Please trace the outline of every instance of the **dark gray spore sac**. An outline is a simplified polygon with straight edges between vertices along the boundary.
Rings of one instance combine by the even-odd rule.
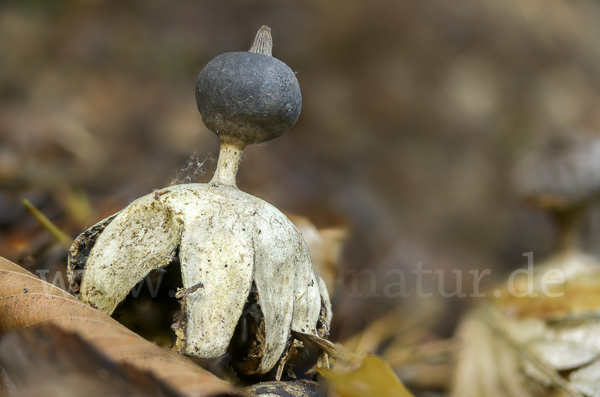
[[[204,123],[208,129],[220,136],[227,136],[245,141],[247,143],[257,143],[273,139],[281,135],[294,125],[300,113],[302,101],[299,83],[293,71],[282,61],[267,55],[248,52],[234,52],[220,55],[208,63],[198,76],[196,86],[196,101]]]

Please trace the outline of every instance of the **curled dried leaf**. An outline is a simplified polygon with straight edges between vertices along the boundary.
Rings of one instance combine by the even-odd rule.
[[[15,385],[10,395],[35,397],[75,395],[94,397],[108,396],[121,397],[181,397],[183,396],[150,374],[122,363],[118,364],[108,359],[75,334],[66,332],[53,325],[43,323],[8,333],[0,338],[0,364],[7,372],[1,376],[9,376]]]
[[[76,334],[109,358],[119,363],[126,363],[140,370],[148,372],[180,393],[192,396],[212,396],[227,393],[242,395],[234,388],[184,357],[150,343],[101,312],[83,304],[65,291],[41,280],[17,265],[0,257],[0,334],[25,328],[36,324],[45,323],[55,325],[62,329]]]

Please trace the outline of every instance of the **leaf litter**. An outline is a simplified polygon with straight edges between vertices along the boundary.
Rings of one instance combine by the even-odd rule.
[[[152,374],[158,379],[184,395],[195,396],[210,396],[225,393],[241,394],[233,387],[184,357],[168,350],[159,347],[147,341],[126,328],[108,316],[79,301],[63,290],[39,279],[19,266],[0,257],[0,334],[6,333],[44,323],[55,325],[66,331],[73,332],[109,358],[119,363],[125,363]]]

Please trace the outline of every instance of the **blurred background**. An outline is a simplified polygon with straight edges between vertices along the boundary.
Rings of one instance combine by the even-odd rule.
[[[272,28],[275,55],[297,72],[303,95],[303,109],[295,128],[279,139],[247,148],[238,177],[238,187],[289,213],[306,217],[319,229],[344,228],[346,236],[336,268],[333,339],[347,340],[387,313],[396,313],[393,329],[416,329],[405,344],[451,336],[458,317],[474,299],[441,297],[437,288],[440,281],[449,293],[458,287],[454,270],[463,270],[462,289],[467,294],[474,289],[469,269],[492,270],[479,286],[482,290],[499,282],[506,273],[526,265],[525,252],[534,252],[534,262],[550,254],[557,234],[549,214],[525,206],[514,184],[515,166],[532,151],[559,139],[597,139],[600,129],[600,11],[598,2],[579,0],[455,0],[450,2],[430,0],[265,0],[155,1],[61,0],[4,0],[0,2],[0,255],[29,268],[65,272],[66,251],[26,210],[21,202],[26,197],[71,237],[143,195],[173,183],[209,181],[215,166],[219,143],[203,125],[194,100],[195,77],[206,63],[220,53],[247,50],[258,28],[264,24]],[[600,207],[593,205],[581,229],[587,251],[600,255]],[[394,269],[406,274],[406,293],[412,297],[391,297],[383,291]],[[445,271],[424,276],[425,290],[434,294],[429,299],[415,296],[413,271],[421,263],[423,269]],[[369,275],[357,284],[356,271],[371,269],[375,288]]]

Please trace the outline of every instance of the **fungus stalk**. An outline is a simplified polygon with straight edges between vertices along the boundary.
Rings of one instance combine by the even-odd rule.
[[[582,216],[584,212],[582,208],[578,207],[567,210],[557,211],[553,211],[553,218],[559,229],[558,233],[557,252],[567,252],[580,250],[581,246],[579,234],[579,227],[581,223]]]
[[[218,162],[216,170],[210,184],[215,185],[222,185],[237,188],[236,181],[237,172],[246,143],[240,140],[231,138],[227,136],[223,136],[220,141],[220,150]]]

